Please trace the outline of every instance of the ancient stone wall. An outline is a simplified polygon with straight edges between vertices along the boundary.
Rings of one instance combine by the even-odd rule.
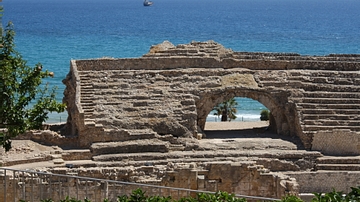
[[[324,171],[320,172],[301,172],[295,173],[287,172],[286,174],[296,179],[300,186],[299,193],[311,193],[315,192],[320,193],[325,193],[332,192],[334,188],[336,191],[340,191],[344,193],[348,193],[351,191],[351,187],[356,187],[360,186],[360,180],[359,182],[360,172],[358,171]]]
[[[356,155],[360,154],[360,136],[358,133],[348,130],[335,130],[331,132],[327,131],[321,131],[315,134],[313,140],[312,146],[312,150],[321,151],[325,154],[328,155]]]
[[[217,162],[209,163],[206,170],[196,168],[196,166],[181,166],[165,172],[161,174],[156,172],[156,168],[150,165],[142,167],[140,172],[149,175],[162,175],[161,180],[152,182],[143,182],[143,183],[172,187],[215,192],[219,190],[241,195],[268,197],[271,198],[281,198],[287,194],[298,194],[298,185],[295,179],[284,175],[272,173],[262,167],[248,162],[229,163]],[[14,179],[11,172],[7,171],[8,176],[0,175],[0,201],[4,201],[5,193],[7,201],[14,201],[15,196],[17,201],[21,199],[37,201],[41,199],[46,199],[50,198],[56,201],[63,199],[67,196],[85,198],[86,195],[91,201],[100,201],[105,198],[113,199],[124,194],[129,194],[137,188],[141,188],[150,195],[162,195],[166,196],[170,195],[175,199],[187,196],[189,192],[179,192],[174,190],[160,189],[137,185],[132,183],[116,184],[110,182],[106,183],[100,180],[96,181],[81,179],[68,178],[56,175],[51,177],[44,175],[40,175],[28,173],[16,173],[16,178]],[[122,181],[131,173],[136,171],[129,168],[122,168],[94,168],[89,170],[85,170],[81,175],[83,177],[104,179]],[[65,174],[68,169],[64,168],[59,168],[51,172],[58,174]]]
[[[298,194],[298,185],[295,179],[284,175],[271,173],[262,166],[255,165],[251,165],[245,162],[234,163],[214,162],[207,165],[207,170],[199,171],[190,168],[188,169],[184,169],[168,173],[166,177],[163,178],[162,184],[166,186],[186,188],[188,186],[192,189],[217,192],[216,191],[221,190],[230,193],[252,196],[260,196],[272,198],[281,198],[288,194]]]
[[[159,134],[171,134],[177,137],[189,137],[194,136],[204,128],[207,115],[217,104],[235,96],[252,98],[264,104],[271,112],[272,120],[270,128],[274,129],[276,133],[283,135],[298,136],[307,150],[312,148],[313,135],[320,131],[331,131],[339,129],[348,129],[356,133],[360,131],[359,107],[360,101],[360,73],[360,55],[301,56],[296,54],[257,53],[234,52],[214,42],[192,42],[191,44],[174,46],[168,42],[152,47],[149,53],[140,58],[124,59],[101,58],[101,59],[72,61],[69,76],[63,81],[67,86],[64,100],[67,104],[69,116],[66,130],[79,137],[79,146],[86,147],[95,142],[108,141],[114,141],[126,130],[150,129]]]

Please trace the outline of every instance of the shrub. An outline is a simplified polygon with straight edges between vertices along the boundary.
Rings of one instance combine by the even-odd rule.
[[[288,195],[286,196],[283,198],[282,198],[281,202],[303,202],[303,200],[296,196],[292,195]]]
[[[261,121],[268,121],[269,120],[270,112],[267,110],[262,110],[260,114],[261,115],[260,118]]]
[[[248,201],[244,198],[239,198],[235,197],[235,194],[230,194],[226,192],[219,191],[214,194],[208,193],[198,193],[195,198],[191,197],[184,197],[178,200],[173,200],[170,196],[166,197],[158,196],[146,196],[144,191],[140,189],[135,189],[130,196],[124,195],[117,197],[117,202],[244,202]],[[342,192],[338,192],[334,190],[328,193],[312,193],[316,196],[312,200],[312,202],[360,202],[360,186],[356,188],[351,187],[351,191],[347,194],[343,194]],[[278,202],[304,202],[296,196],[292,195],[288,195],[284,197]],[[71,198],[67,197],[63,200],[60,200],[60,202],[92,202],[86,198],[84,201]],[[50,199],[44,199],[46,200],[41,200],[41,202],[55,202]],[[104,199],[103,202],[109,202],[109,199]],[[20,199],[20,202],[27,202],[25,201]]]
[[[355,187],[351,187],[351,189],[352,191],[346,195],[345,199],[347,200],[345,201],[360,201],[360,186],[356,188]]]
[[[197,200],[194,201],[201,202],[246,202],[246,199],[242,198],[236,198],[234,194],[230,194],[226,192],[219,191],[214,194],[203,193],[199,193],[197,196]]]

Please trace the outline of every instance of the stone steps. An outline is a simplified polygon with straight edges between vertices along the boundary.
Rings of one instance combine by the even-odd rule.
[[[92,117],[88,115],[85,115],[84,123],[87,127],[91,127],[99,131],[100,133],[100,131],[104,131],[103,126],[104,125],[100,123],[96,123],[95,119],[92,119]]]
[[[158,136],[154,131],[146,129],[138,129],[124,130],[126,129],[120,130],[108,129],[104,129],[104,137],[106,140],[106,142],[123,142],[133,140],[145,140],[147,139],[151,140],[159,137]]]
[[[260,82],[261,86],[266,87],[288,88],[299,88],[309,92],[317,92],[319,91],[324,92],[322,91],[334,92],[338,93],[343,92],[359,92],[360,90],[359,86],[349,85],[351,84],[345,85],[324,84],[316,83],[308,83],[300,81],[297,81],[288,80],[284,81],[262,81]]]
[[[319,152],[314,151],[296,150],[233,150],[218,150],[216,151],[176,151],[164,153],[158,152],[127,153],[125,154],[122,153],[112,154],[94,155],[92,159],[95,161],[103,162],[122,161],[134,160],[139,161],[159,160],[174,159],[191,159],[192,161],[196,161],[196,159],[206,159],[210,160],[216,158],[231,158],[250,157],[248,156],[255,157],[267,158],[286,159],[286,160],[293,159],[301,159],[305,156],[312,158],[317,158],[323,155]]]
[[[92,116],[91,112],[92,113],[95,111],[94,108],[83,108],[83,110],[85,114],[86,117],[92,117]]]
[[[356,128],[358,125],[360,129],[360,121],[358,120],[350,121],[352,120],[337,120],[319,119],[312,120],[306,119],[304,119],[303,122],[306,126],[313,125],[330,126],[329,129],[333,126],[339,126],[337,125],[346,126],[355,126]]]
[[[322,70],[323,71],[317,71],[307,70],[305,74],[303,71],[295,70],[291,70],[293,71],[287,71],[285,75],[284,72],[278,72],[279,75],[282,74],[284,78],[288,81],[299,81],[303,82],[322,83],[326,83],[337,84],[348,83],[345,81],[351,81],[356,80],[357,77],[359,73],[356,71],[338,72]],[[279,77],[268,77],[260,75],[263,81],[278,81]],[[311,72],[311,76],[309,76],[309,72]]]
[[[303,92],[303,96],[307,98],[340,98],[344,99],[351,98],[356,98],[360,99],[360,94],[355,93],[341,92]]]
[[[329,114],[303,114],[302,116],[305,121],[303,122],[306,123],[306,120],[335,120],[339,121],[350,120],[356,120],[360,121],[360,115],[356,114],[351,115]]]
[[[104,142],[94,143],[90,146],[90,150],[93,155],[113,154],[126,153],[134,153],[155,152],[168,152],[169,150],[169,143],[156,139],[146,139],[142,140],[131,140],[123,142]]]
[[[84,112],[85,121],[85,125],[86,125],[89,127],[95,127],[96,124],[94,120],[90,122],[88,121],[86,121],[86,119],[93,118],[93,114],[95,111],[94,107],[95,109],[96,104],[93,102],[95,98],[94,97],[94,90],[92,85],[90,84],[81,84],[81,106]]]
[[[360,171],[360,156],[324,156],[326,157],[321,157],[317,159],[316,164],[317,162],[316,169],[316,170],[320,170],[339,171]]]
[[[319,124],[317,125],[302,125],[304,132],[309,131],[314,131],[314,132],[322,130],[328,130],[343,129],[347,129],[353,131],[360,131],[360,125],[352,126],[336,125],[338,126],[331,126]]]
[[[297,103],[296,105],[304,109],[308,109],[317,110],[315,109],[326,111],[330,111],[327,109],[335,109],[340,110],[349,109],[349,111],[353,111],[360,110],[360,105],[356,104],[341,104],[343,103],[335,104],[327,104],[329,103],[324,104],[306,103]],[[329,113],[332,111],[328,112]],[[323,113],[322,111],[321,113]]]
[[[91,160],[92,155],[89,149],[71,149],[67,150],[63,150],[61,154],[62,155],[62,159],[66,161],[83,160]]]
[[[290,82],[293,81],[308,82],[322,84],[341,85],[349,85],[356,84],[356,81],[345,76],[347,76],[348,75],[343,75],[343,77],[336,77],[335,79],[333,75],[329,75],[328,77],[318,77],[314,76],[310,77],[304,76],[294,77],[290,77]]]
[[[249,158],[247,157],[242,157],[234,158],[222,157],[224,158],[218,157],[220,158],[215,158],[211,159],[207,158],[199,158],[195,159],[183,158],[164,158],[144,160],[135,159],[129,158],[131,159],[126,159],[119,161],[69,161],[69,163],[73,164],[75,168],[79,168],[81,167],[85,168],[98,167],[109,167],[107,168],[114,167],[124,167],[131,166],[135,167],[148,166],[158,166],[160,165],[165,166],[169,164],[170,162],[173,163],[182,163],[186,164],[195,163],[218,162],[237,162],[246,161],[256,163],[256,161],[249,160]]]
[[[360,156],[325,156],[317,159],[316,163],[321,164],[360,164]]]
[[[277,87],[279,88],[290,87],[294,85],[294,83],[292,83],[285,81],[287,82],[281,81],[261,81],[260,83],[262,87]],[[295,85],[300,85],[300,82],[296,82],[297,84]]]
[[[360,104],[360,98],[330,98],[332,99],[326,98],[308,98],[306,97],[302,99],[302,103],[306,103],[323,104]]]
[[[314,70],[308,70],[304,75],[304,72],[302,71],[298,71],[294,70],[296,71],[290,71],[290,77],[309,77],[307,73],[311,73],[311,77],[318,78],[331,78],[335,76],[340,79],[347,78],[355,78],[359,75],[358,71],[340,71],[342,72],[336,71],[337,72],[332,71],[328,71],[324,70],[320,71]]]
[[[170,144],[169,147],[169,151],[184,151],[185,150],[185,146],[184,146],[180,144]]]
[[[327,107],[329,108],[319,108],[309,109],[305,108],[299,110],[303,113],[301,114],[310,114],[317,115],[322,114],[335,115],[333,116],[340,115],[355,116],[360,114],[360,109],[341,109],[333,108]]]
[[[360,92],[360,88],[359,86],[349,85],[340,85],[324,84],[320,85],[315,83],[308,83],[302,82],[302,84],[301,88],[306,91],[312,92],[316,92],[321,91],[321,92],[325,91],[332,92],[338,92],[336,93],[343,92]]]

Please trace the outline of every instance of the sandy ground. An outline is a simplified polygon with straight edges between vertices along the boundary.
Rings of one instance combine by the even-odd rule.
[[[288,150],[292,150],[303,149],[301,142],[298,137],[292,137],[279,135],[268,130],[269,123],[265,121],[261,121],[257,122],[207,122],[204,129],[205,137],[199,141],[201,147],[207,150],[217,150],[221,149],[240,150],[265,150],[269,149]]]
[[[0,149],[2,149],[1,153],[2,153],[1,159],[5,162],[9,162],[9,161],[13,162],[20,161],[35,159],[51,159],[51,155],[57,153],[55,152],[61,150],[59,147],[55,146],[46,146],[35,142],[30,140],[13,140],[12,143],[12,149],[6,153],[3,148]]]
[[[205,130],[241,130],[246,129],[259,128],[266,127],[270,124],[266,121],[260,121],[256,122],[206,122],[205,126]]]

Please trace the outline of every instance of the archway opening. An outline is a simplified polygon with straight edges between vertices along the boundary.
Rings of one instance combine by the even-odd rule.
[[[214,145],[220,145],[219,148],[248,149],[255,149],[259,150],[268,149],[283,149],[287,150],[300,149],[304,149],[299,138],[287,135],[283,133],[279,133],[279,125],[285,125],[282,121],[286,121],[286,119],[280,111],[275,111],[275,115],[270,109],[278,109],[272,100],[260,96],[258,97],[233,97],[225,96],[221,99],[219,99],[212,103],[213,108],[208,108],[208,111],[205,124],[203,129],[204,141],[203,145],[209,149],[214,149],[211,147],[217,147]],[[222,103],[232,98],[237,102],[236,111],[236,118],[230,121],[221,121],[221,115],[217,112],[216,107],[220,103]],[[262,111],[268,111],[268,120],[261,120]],[[218,140],[211,141],[216,138]]]
[[[224,111],[224,105],[221,103],[215,106],[207,116],[204,131],[218,131],[241,130],[248,130],[252,129],[263,130],[269,130],[270,116],[271,112],[268,108],[258,101],[250,98],[244,97],[235,97],[230,99],[232,101],[230,105],[228,101],[226,108],[228,108],[229,113],[227,113],[228,117],[226,121],[224,121],[224,116],[219,109]],[[269,113],[267,117],[261,116],[265,111]]]

